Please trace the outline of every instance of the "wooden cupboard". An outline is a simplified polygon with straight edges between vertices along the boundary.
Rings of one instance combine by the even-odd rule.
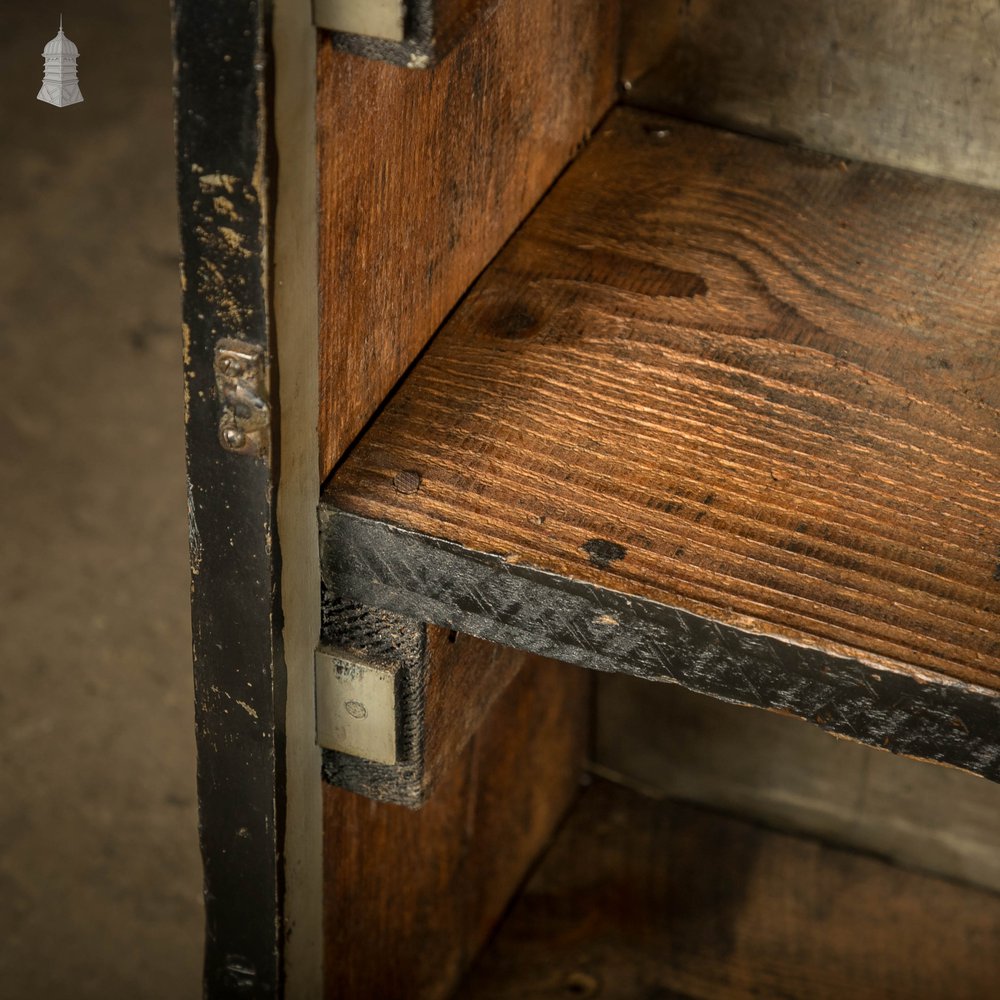
[[[658,925],[654,911],[691,892],[730,929],[688,941],[697,952],[760,919],[759,896],[723,899],[748,842],[781,879],[806,871],[795,842],[750,836],[647,798],[668,768],[656,723],[666,681],[708,697],[798,717],[845,739],[997,779],[1000,774],[1000,438],[997,337],[1000,330],[1000,21],[991,3],[729,3],[725,0],[496,0],[175,2],[178,177],[182,237],[194,647],[207,924],[206,995],[392,997],[603,995],[743,996],[756,987],[825,996],[818,957],[789,959],[760,944],[767,969],[705,979],[690,962],[675,918]],[[995,866],[962,864],[995,834],[996,786],[954,773],[933,794],[966,804],[961,832],[935,817],[889,856],[993,886]],[[607,912],[585,917],[602,896],[578,861],[587,857],[625,897],[647,877],[659,886],[654,832],[688,822],[716,879],[675,880],[619,914],[647,944],[623,980]],[[989,893],[970,891],[937,919],[959,921],[920,983],[945,982],[960,967],[970,991],[994,974],[999,912]],[[543,969],[509,958],[516,929],[586,939],[589,969]],[[870,876],[892,892],[930,892],[917,877],[852,863],[851,878],[817,877],[817,897],[799,914],[804,942],[823,892]],[[731,709],[697,697],[675,709],[710,753]],[[688,791],[687,797],[775,822],[761,802],[775,791],[766,775],[741,784],[742,799]],[[887,971],[906,953],[876,936],[839,988]],[[539,858],[547,858],[471,980],[463,979]],[[585,668],[646,679],[636,700],[623,699]],[[918,940],[929,916],[903,906],[898,941]],[[859,932],[856,909],[826,915],[833,940]],[[783,749],[801,774],[839,745],[797,754],[797,735]],[[532,891],[550,885],[558,919],[531,918]],[[886,838],[841,830],[840,841],[871,851]],[[685,787],[720,788],[692,758]],[[767,746],[749,728],[742,755],[766,760]],[[897,801],[854,829],[885,829]],[[618,832],[586,818],[610,810],[627,828]],[[604,779],[580,795],[586,760]],[[799,829],[828,834],[814,819],[801,808]],[[961,950],[970,933],[985,944],[972,960]]]

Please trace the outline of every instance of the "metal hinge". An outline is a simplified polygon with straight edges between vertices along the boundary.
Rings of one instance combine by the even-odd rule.
[[[270,438],[270,409],[267,398],[267,372],[263,348],[233,338],[221,339],[216,346],[214,366],[216,382],[222,406],[218,430],[220,443],[227,451],[261,457],[267,455]]]

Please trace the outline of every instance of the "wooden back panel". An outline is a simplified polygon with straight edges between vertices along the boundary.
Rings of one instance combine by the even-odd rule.
[[[628,0],[633,13],[627,38],[626,70],[649,63],[638,55],[650,36],[670,38],[656,70],[634,86],[629,99],[645,107],[846,156],[874,161],[990,186],[1000,184],[1000,15],[995,0],[944,0],[930,5],[922,0],[764,0],[750,5],[742,0],[698,0],[668,4],[654,0]],[[662,34],[640,28],[647,21]]]
[[[655,684],[619,675],[601,675],[597,683],[594,753],[598,769],[659,795],[706,804],[777,827],[801,831],[827,841],[888,858],[899,864],[970,882],[1000,892],[1000,785],[952,768],[936,767],[888,753],[874,753],[848,740],[833,739],[818,729],[793,718],[708,699],[673,685]]]
[[[611,0],[501,0],[482,9],[459,42],[438,66],[419,72],[338,51],[329,38],[320,45],[317,105],[320,215],[320,402],[321,474],[328,473],[467,288],[557,176],[613,100],[617,76],[617,4]]]

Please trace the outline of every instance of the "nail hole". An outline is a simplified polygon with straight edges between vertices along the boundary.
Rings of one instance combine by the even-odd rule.
[[[669,129],[664,128],[649,124],[643,126],[644,132],[648,135],[657,140],[662,141],[670,137],[671,133]]]
[[[600,984],[594,976],[579,971],[568,974],[565,984],[564,992],[567,996],[588,998],[597,996],[600,990]]]

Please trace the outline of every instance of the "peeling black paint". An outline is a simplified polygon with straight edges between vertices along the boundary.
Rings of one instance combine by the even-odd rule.
[[[783,711],[814,722],[829,731],[901,754],[947,763],[1000,781],[1000,697],[994,692],[945,680],[924,679],[767,635],[753,633],[670,606],[578,581],[425,535],[322,506],[321,511],[322,568],[326,580],[349,598],[509,646],[587,667],[671,682],[733,702]],[[604,627],[613,617],[616,628]]]
[[[268,5],[262,0],[233,5],[222,0],[174,0],[174,25],[177,161],[184,287],[186,409],[192,575],[192,613],[200,819],[206,914],[204,993],[209,998],[278,996],[281,992],[282,894],[280,860],[282,831],[284,694],[278,626],[278,559],[275,541],[274,470],[270,460],[227,452],[217,440],[220,411],[214,372],[214,351],[219,339],[232,337],[270,352],[269,277],[265,265],[269,227],[266,183],[268,52],[266,41]]]

